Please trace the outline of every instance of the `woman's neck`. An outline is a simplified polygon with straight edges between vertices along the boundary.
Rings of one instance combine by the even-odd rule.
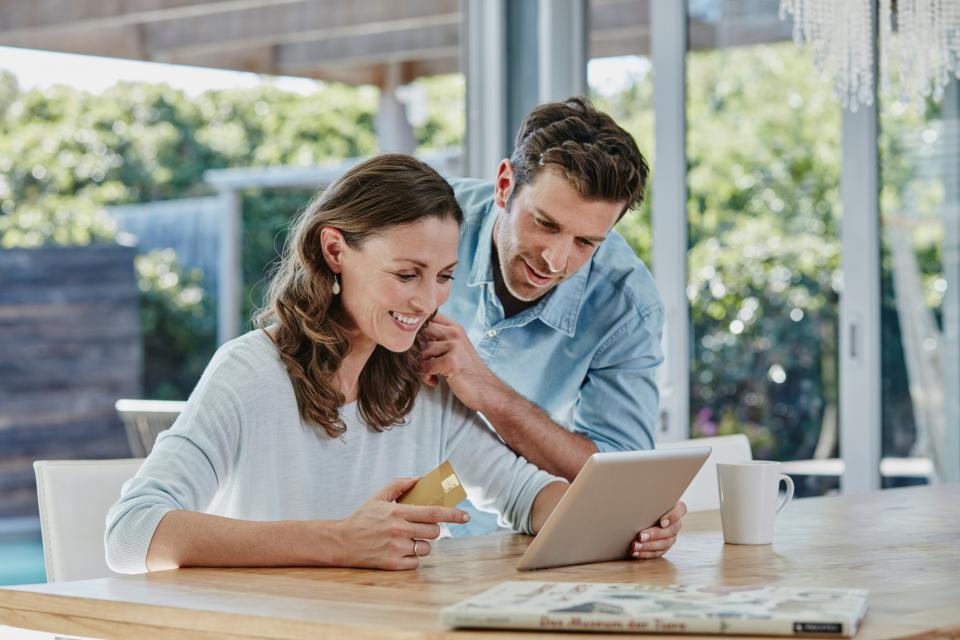
[[[337,372],[337,376],[341,392],[344,396],[346,404],[356,401],[357,397],[360,374],[376,347],[376,343],[365,336],[352,335],[350,350],[341,363]]]

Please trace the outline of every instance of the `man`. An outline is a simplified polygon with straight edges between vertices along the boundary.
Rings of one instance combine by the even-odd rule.
[[[659,401],[654,372],[663,359],[660,346],[664,309],[651,275],[613,226],[628,210],[642,201],[649,168],[631,136],[583,98],[537,106],[522,123],[511,158],[500,161],[495,184],[470,179],[451,182],[466,217],[459,243],[459,263],[449,301],[425,331],[430,344],[423,353],[425,373],[431,381],[442,376],[463,403],[483,414],[513,450],[545,470],[572,481],[591,454],[600,451],[648,449],[654,446],[653,434]],[[653,549],[647,553],[659,555],[674,542],[685,507],[680,504],[663,519],[669,521],[662,530],[651,531]],[[497,523],[487,514],[474,512],[468,534],[491,532]]]

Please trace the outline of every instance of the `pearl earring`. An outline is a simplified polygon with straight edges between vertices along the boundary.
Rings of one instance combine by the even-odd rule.
[[[332,293],[335,295],[339,295],[341,291],[341,287],[338,276],[337,274],[334,274],[334,282],[332,288]]]

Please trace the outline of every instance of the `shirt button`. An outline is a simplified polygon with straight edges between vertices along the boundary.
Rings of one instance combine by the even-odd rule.
[[[486,335],[489,337],[494,337],[497,335],[497,331],[492,329],[486,332]]]

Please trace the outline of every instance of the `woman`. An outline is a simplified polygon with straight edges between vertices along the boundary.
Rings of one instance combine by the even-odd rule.
[[[394,569],[415,568],[440,533],[440,523],[464,523],[468,515],[459,509],[400,505],[393,502],[415,484],[416,477],[449,458],[478,507],[498,510],[504,523],[527,533],[537,532],[566,489],[566,483],[532,466],[509,449],[443,386],[420,389],[420,331],[449,294],[462,215],[449,186],[434,170],[406,155],[384,155],[359,164],[312,201],[295,224],[257,322],[260,328],[222,346],[210,363],[175,425],[157,439],[154,449],[109,513],[105,540],[108,565],[116,572],[134,573],[188,566],[343,566]]]

